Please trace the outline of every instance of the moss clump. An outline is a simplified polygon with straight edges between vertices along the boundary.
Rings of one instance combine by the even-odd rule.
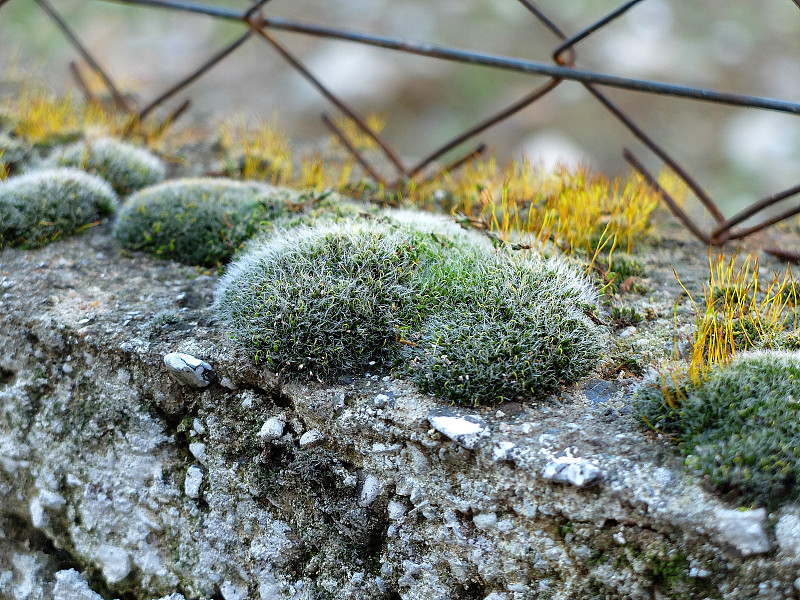
[[[108,183],[101,179],[76,169],[59,169],[35,171],[0,182],[0,247],[8,246],[37,247],[76,233],[95,223],[115,210],[118,200]]]
[[[562,382],[571,382],[589,372],[600,356],[601,330],[588,316],[598,298],[588,282],[564,262],[504,251],[496,252],[487,244],[437,220],[414,213],[391,213],[385,221],[329,223],[312,228],[304,227],[256,245],[229,269],[218,290],[216,310],[235,338],[257,359],[277,371],[309,373],[320,379],[396,364],[404,364],[422,389],[452,401],[471,404],[541,396],[554,390]]]
[[[305,372],[318,378],[327,379],[348,371],[362,372],[374,364],[386,364],[393,358],[397,331],[407,323],[415,303],[415,290],[412,285],[411,274],[419,254],[415,236],[383,223],[366,222],[298,228],[257,246],[231,267],[218,288],[216,309],[221,319],[258,362],[263,362],[276,371]]]
[[[665,378],[665,382],[651,381],[637,392],[637,403],[650,423],[659,429],[676,435],[683,451],[688,455],[687,464],[698,473],[706,477],[724,493],[730,493],[742,501],[774,506],[785,500],[796,499],[800,493],[800,354],[777,351],[757,351],[742,354],[730,364],[711,371],[704,380],[694,384],[686,375]]]
[[[101,138],[78,142],[56,152],[47,161],[56,166],[69,166],[79,168],[107,179],[119,196],[124,197],[147,186],[153,185],[163,180],[166,173],[165,165],[159,158],[142,148],[111,138]]]
[[[185,179],[170,181],[142,190],[131,197],[122,208],[114,230],[115,237],[128,249],[145,251],[160,257],[200,266],[213,267],[227,262],[244,243],[286,211],[285,196],[277,188],[257,183],[246,183],[225,179]]]
[[[22,170],[28,162],[34,159],[35,153],[33,149],[26,141],[9,135],[5,133],[0,132],[0,172],[5,170],[10,174],[14,174]]]
[[[447,282],[439,297],[440,309],[430,316],[404,349],[412,379],[424,390],[459,404],[493,403],[502,401],[543,397],[557,389],[560,384],[572,382],[588,374],[600,358],[602,343],[601,329],[589,317],[597,302],[597,296],[590,284],[576,271],[560,260],[545,260],[536,255],[513,254],[505,251],[495,254],[486,251],[467,254],[452,252],[426,275],[434,281]]]

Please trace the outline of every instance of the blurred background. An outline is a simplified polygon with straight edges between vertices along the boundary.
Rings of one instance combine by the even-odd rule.
[[[645,0],[618,20],[577,45],[578,68],[800,102],[800,10],[791,0]],[[275,33],[328,87],[362,113],[377,112],[388,117],[384,136],[408,159],[418,158],[465,128],[532,91],[546,78],[514,74],[289,33]],[[730,213],[758,198],[800,183],[800,116],[721,106],[607,88],[607,93],[699,180]],[[517,0],[346,0],[319,2],[312,0],[271,0],[264,10],[270,15],[549,63],[556,39]],[[147,102],[243,32],[243,25],[190,14],[90,0],[51,0],[90,49],[121,85]],[[575,164],[581,162],[612,175],[626,170],[621,148],[632,147],[657,171],[661,166],[580,84],[567,81],[543,99],[481,136],[501,162],[525,154],[534,162]],[[242,113],[248,119],[272,119],[276,113],[289,135],[302,141],[328,137],[319,113],[336,111],[261,39],[255,37],[171,102],[172,107],[191,97],[193,122],[216,128],[216,121]],[[56,92],[71,86],[68,64],[77,54],[33,0],[9,0],[0,11],[0,69],[19,64],[24,71],[44,78]],[[610,0],[539,0],[538,5],[570,35],[621,4]],[[242,9],[246,1],[217,0],[216,4]]]

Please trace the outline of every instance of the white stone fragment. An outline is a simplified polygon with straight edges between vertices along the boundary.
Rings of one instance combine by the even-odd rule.
[[[63,507],[66,503],[65,497],[55,492],[48,490],[39,490],[39,503],[46,509],[58,510]]]
[[[479,513],[473,517],[473,522],[476,527],[481,530],[487,530],[495,528],[497,521],[497,517],[496,513],[492,512],[488,512],[484,513]]]
[[[387,508],[387,514],[390,520],[396,521],[402,518],[406,512],[407,508],[405,504],[393,500],[388,503]]]
[[[264,442],[270,442],[281,437],[283,434],[285,426],[285,422],[277,417],[273,417],[264,422],[257,436]]]
[[[189,451],[200,463],[205,464],[207,455],[206,454],[206,444],[199,442],[193,442],[189,444]]]
[[[87,582],[83,579],[77,571],[73,569],[59,571],[55,573],[56,583],[53,590],[53,600],[103,600],[102,596],[91,590]]]
[[[729,544],[743,557],[769,552],[770,545],[764,528],[767,514],[765,509],[761,508],[741,511],[717,508],[714,512],[714,519],[719,533],[723,540]]]
[[[247,589],[241,586],[238,586],[228,581],[224,581],[220,589],[221,594],[225,600],[247,600]]]
[[[100,563],[103,576],[107,583],[113,585],[119,583],[127,577],[131,570],[131,563],[128,553],[122,548],[116,546],[104,545],[100,547],[97,558]]]
[[[313,429],[306,432],[300,437],[299,444],[300,448],[306,449],[315,447],[321,445],[325,438],[324,434],[315,429]]]
[[[215,374],[210,364],[185,353],[169,353],[164,356],[164,362],[171,375],[180,382],[191,387],[198,388],[203,388],[208,386],[214,378]]]
[[[193,465],[187,469],[184,484],[184,490],[186,495],[191,498],[198,498],[200,494],[200,489],[203,482],[204,474],[201,468],[195,465]]]
[[[475,448],[481,438],[489,435],[490,431],[483,420],[473,415],[460,414],[450,409],[437,409],[428,414],[428,420],[432,427],[453,441],[465,448],[471,450]]]
[[[236,390],[237,388],[235,384],[233,382],[229,377],[223,377],[220,381],[220,385],[221,385],[227,389],[232,390]]]
[[[359,506],[363,507],[367,507],[374,503],[380,492],[381,488],[380,480],[373,475],[368,475],[363,483],[359,499]]]
[[[492,456],[494,460],[499,462],[502,461],[510,460],[509,453],[517,446],[513,442],[507,441],[499,441],[494,444],[492,450]]]
[[[603,476],[603,472],[596,466],[584,459],[574,457],[568,448],[564,457],[553,457],[547,464],[542,471],[542,477],[545,479],[573,485],[577,487],[588,487],[602,480]]]
[[[31,517],[31,524],[36,528],[41,528],[46,527],[49,522],[48,518],[41,503],[40,499],[36,497],[29,503],[29,510]]]
[[[200,419],[194,417],[192,427],[198,435],[204,435],[207,431],[204,425]]]
[[[796,510],[790,513],[785,514],[781,517],[776,525],[775,534],[778,544],[782,552],[796,559],[800,557],[800,517]]]
[[[484,600],[508,600],[508,595],[504,593],[497,592],[493,592],[486,596]]]
[[[176,593],[174,593],[169,595],[158,599],[159,600],[185,600],[185,598],[182,594]]]

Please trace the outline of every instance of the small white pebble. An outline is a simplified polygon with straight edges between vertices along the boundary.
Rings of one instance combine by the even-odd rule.
[[[184,485],[184,490],[187,496],[191,498],[198,498],[200,494],[200,489],[203,483],[204,473],[200,467],[193,465],[187,469]]]
[[[265,442],[270,442],[281,437],[284,431],[285,425],[284,421],[276,417],[273,417],[265,421],[258,433],[258,437]]]
[[[201,420],[197,418],[194,418],[192,427],[198,435],[203,435],[206,433],[206,429]]]
[[[492,512],[486,513],[481,513],[473,517],[473,522],[477,528],[483,530],[490,529],[495,527],[497,522],[497,517],[496,513]]]
[[[300,447],[304,449],[311,448],[318,446],[322,444],[325,438],[324,434],[314,428],[304,433],[300,438],[299,443]]]
[[[373,475],[368,475],[363,484],[359,499],[359,506],[363,507],[367,507],[374,503],[381,490],[381,485],[379,480]]]
[[[105,545],[100,547],[98,559],[101,564],[101,568],[105,581],[112,585],[120,582],[126,578],[131,570],[131,565],[128,553],[122,548],[115,546]]]
[[[398,520],[403,517],[407,510],[405,504],[393,500],[388,503],[387,508],[387,512],[389,519],[394,521]]]
[[[206,444],[198,442],[194,442],[189,444],[189,449],[191,454],[201,463],[205,464],[206,460]]]

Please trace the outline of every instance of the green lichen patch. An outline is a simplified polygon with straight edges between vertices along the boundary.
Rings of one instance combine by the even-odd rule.
[[[560,260],[545,260],[534,254],[527,255],[506,251],[495,254],[484,253],[479,262],[474,254],[461,262],[457,253],[443,263],[442,281],[450,281],[451,286],[439,299],[441,306],[410,339],[404,350],[412,379],[425,391],[459,404],[479,404],[544,397],[564,383],[572,382],[586,375],[596,366],[601,354],[602,329],[589,318],[597,302],[596,293],[587,281],[574,269]]]
[[[166,171],[163,161],[145,149],[111,138],[100,138],[81,141],[57,151],[48,158],[48,163],[57,166],[76,167],[101,177],[109,182],[120,197],[124,197],[147,186],[154,185],[164,179]]]
[[[170,181],[142,190],[130,197],[120,212],[114,231],[115,236],[127,249],[144,251],[162,258],[172,259],[188,264],[210,267],[218,266],[230,260],[246,241],[264,229],[271,227],[271,222],[286,212],[285,194],[276,188],[262,184],[240,182],[227,179],[185,179]]]
[[[20,246],[24,248],[39,247],[63,237],[75,234],[112,213],[117,207],[117,197],[106,181],[76,169],[59,169],[35,171],[0,182],[0,248],[7,246]]]
[[[675,435],[687,457],[687,466],[710,481],[722,492],[738,498],[742,502],[772,506],[800,497],[800,354],[780,351],[758,351],[742,354],[729,365],[716,368],[702,381],[695,383],[681,373],[650,382],[637,392],[637,403],[649,423],[660,430]]]
[[[361,372],[376,364],[387,364],[394,357],[397,331],[406,325],[414,308],[415,290],[410,277],[419,253],[417,236],[382,223],[353,223],[339,225],[323,225],[313,228],[301,227],[267,241],[234,264],[222,280],[217,296],[216,309],[220,318],[257,361],[276,371],[303,372],[327,380],[345,372]]]

